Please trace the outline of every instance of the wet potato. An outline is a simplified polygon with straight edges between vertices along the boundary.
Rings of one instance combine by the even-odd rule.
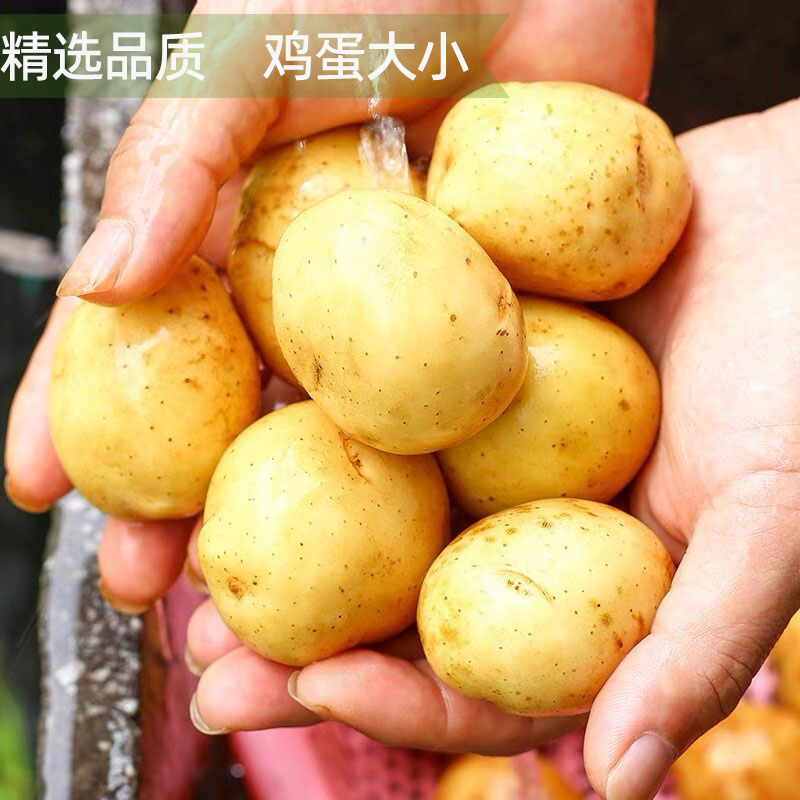
[[[223,455],[210,486],[199,543],[200,562],[214,603],[225,622],[244,643],[266,657],[285,664],[304,665],[357,645],[383,640],[413,624],[419,589],[427,568],[449,539],[449,506],[443,480],[433,456],[402,456],[384,453],[352,439],[335,426],[312,401],[303,401],[267,415],[244,431]]]
[[[483,247],[517,290],[581,300],[612,299],[632,293],[651,277],[678,240],[685,225],[691,202],[691,189],[686,167],[671,133],[661,118],[643,105],[603,89],[577,82],[503,83],[507,98],[498,97],[498,85],[480,90],[456,103],[438,131],[428,178],[427,198],[464,227]]]
[[[260,380],[255,352],[226,292],[212,267],[194,257],[155,296],[129,305],[111,308],[83,301],[73,313],[62,332],[54,358],[50,395],[50,422],[54,445],[65,471],[77,489],[99,509],[114,516],[133,519],[156,519],[188,516],[200,512],[215,464],[235,436],[258,416]]]
[[[509,284],[474,240],[439,210],[419,198],[394,191],[372,189],[342,192],[313,206],[293,220],[284,233],[275,256],[273,279],[274,319],[278,341],[290,367],[308,393],[341,428],[359,440],[389,452],[409,454],[431,452],[463,440],[494,420],[510,403],[522,383],[527,365],[522,314]]]
[[[477,518],[523,502],[558,496],[576,497],[604,502],[612,499],[640,469],[650,451],[657,432],[660,409],[660,392],[657,374],[646,353],[634,339],[609,320],[581,306],[549,299],[520,295],[530,361],[525,380],[517,396],[499,418],[471,438],[438,454],[452,497],[468,513]]]
[[[455,539],[436,559],[425,578],[418,607],[418,629],[427,660],[442,682],[471,697],[486,700],[510,712],[527,715],[571,714],[586,710],[618,663],[650,629],[658,605],[668,589],[673,572],[672,562],[660,539],[642,523],[618,509],[586,500],[552,499],[519,505],[479,521]]]
[[[298,385],[280,350],[274,331],[272,305],[272,266],[275,249],[285,228],[294,217],[315,203],[337,192],[352,188],[365,188],[395,181],[395,176],[382,174],[380,166],[369,162],[361,152],[361,126],[345,126],[275,149],[255,165],[244,186],[227,262],[227,271],[234,301],[266,364],[285,380]],[[408,175],[408,190],[419,196],[424,196],[423,180],[419,173],[410,167]]]

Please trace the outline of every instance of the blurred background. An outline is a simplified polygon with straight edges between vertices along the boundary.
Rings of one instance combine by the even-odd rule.
[[[800,94],[800,4],[795,0],[765,2],[761,0],[661,0],[657,16],[657,45],[650,103],[676,133],[729,116],[761,110]],[[56,254],[61,215],[64,102],[59,100],[2,100],[0,107],[0,436],[4,437],[6,416],[13,393],[51,306],[60,267]],[[39,697],[39,666],[36,635],[37,591],[49,514],[31,515],[16,510],[2,494],[0,498],[0,662],[0,800],[18,800],[32,795],[35,734]],[[65,2],[34,0],[8,3],[4,0],[3,12],[64,13]]]

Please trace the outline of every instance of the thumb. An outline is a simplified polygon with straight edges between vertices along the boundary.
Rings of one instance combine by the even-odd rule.
[[[212,220],[218,190],[260,142],[266,130],[279,114],[279,101],[273,98],[246,98],[242,99],[196,98],[167,99],[151,97],[144,101],[111,157],[99,221],[57,289],[60,296],[80,296],[105,304],[114,305],[147,297],[163,285],[176,269],[197,250]]]
[[[695,739],[730,713],[735,707],[800,601],[800,549],[795,535],[799,516],[796,507],[797,487],[790,474],[763,473],[749,477],[746,486],[715,499],[697,519],[689,547],[655,619],[652,632],[630,652],[598,695],[590,715],[585,742],[586,771],[594,787],[609,800],[647,800],[654,795],[674,760]],[[795,497],[794,509],[786,500]]]

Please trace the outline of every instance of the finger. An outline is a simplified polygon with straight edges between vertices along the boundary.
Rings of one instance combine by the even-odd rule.
[[[186,654],[188,663],[194,674],[200,674],[204,671],[214,662],[231,652],[241,647],[241,643],[225,624],[210,599],[197,608],[190,619],[187,630]]]
[[[6,478],[5,483],[6,493],[14,504],[25,510],[39,512],[47,510],[55,500],[69,491],[71,485],[58,460],[50,434],[48,409],[51,368],[55,347],[61,331],[77,302],[73,300],[60,300],[55,303],[42,336],[35,349],[10,407],[5,453]]]
[[[244,647],[240,647],[213,662],[203,674],[191,703],[190,712],[195,727],[207,734],[225,733],[231,730],[256,730],[265,728],[309,725],[319,721],[318,717],[291,698],[287,690],[287,683],[295,668],[268,661]]]
[[[760,474],[718,496],[696,522],[692,538],[671,589],[658,610],[651,633],[631,651],[599,694],[591,713],[584,745],[587,772],[595,788],[611,800],[652,797],[676,756],[696,738],[732,711],[800,601],[800,550],[790,534],[797,530],[796,489],[791,487],[792,475]]]
[[[606,88],[642,102],[646,99],[650,82],[654,42],[654,0],[575,0],[569,3],[551,0],[549,2],[521,3],[508,17],[485,56],[486,63],[492,75],[500,82],[551,80],[584,82]],[[433,147],[436,131],[453,102],[448,100],[416,118],[408,127],[407,144],[412,157],[429,154]],[[484,12],[509,14],[509,5],[505,2],[488,2]]]
[[[219,188],[235,174],[244,159],[251,154],[280,110],[277,98],[194,98],[168,99],[152,97],[145,99],[113,153],[106,178],[100,221],[63,279],[58,291],[60,295],[79,295],[100,303],[115,305],[146,297],[162,286],[197,249],[209,229]]]
[[[190,519],[160,521],[134,522],[109,519],[100,542],[98,553],[98,561],[101,580],[101,591],[108,602],[118,610],[127,613],[140,613],[166,592],[180,574],[185,558],[187,544],[194,520]]]
[[[567,3],[550,0],[546,2],[522,3],[513,25],[505,24],[487,59],[492,72],[501,80],[546,80],[579,81],[604,87],[642,102],[646,100],[652,66],[654,39],[654,0],[577,0]]]
[[[578,717],[529,718],[510,714],[484,701],[473,700],[452,690],[436,678],[425,661],[411,662],[369,650],[355,650],[306,666],[290,682],[290,691],[296,699],[321,718],[341,721],[386,744],[397,746],[457,752],[465,751],[495,755],[517,753],[562,734],[580,724]]]
[[[249,168],[242,168],[235,173],[233,177],[222,186],[217,196],[215,212],[207,234],[199,246],[198,254],[211,263],[224,268],[227,262],[228,252],[242,190],[245,181],[249,173]]]
[[[203,518],[201,516],[196,519],[187,545],[186,558],[184,565],[184,571],[189,581],[196,590],[207,594],[208,592],[199,558],[198,547],[198,540],[200,531],[202,527]]]

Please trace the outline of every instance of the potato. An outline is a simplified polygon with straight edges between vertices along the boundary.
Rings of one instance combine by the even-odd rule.
[[[426,570],[449,539],[449,507],[443,481],[434,457],[389,455],[353,440],[336,427],[312,401],[303,401],[268,414],[239,435],[219,462],[209,489],[199,544],[200,563],[215,605],[228,626],[246,644],[263,656],[282,663],[301,666],[362,643],[374,642],[393,635],[413,623],[419,589]]]
[[[522,389],[499,418],[470,439],[438,454],[453,500],[475,518],[527,501],[563,496],[609,501],[630,481],[647,457],[657,432],[661,395],[657,375],[645,352],[634,339],[610,321],[581,306],[523,295],[521,299],[530,362]]]
[[[440,679],[460,692],[518,714],[541,715],[576,713],[585,710],[625,654],[649,631],[655,612],[671,581],[674,567],[663,544],[645,525],[620,510],[591,501],[559,498],[524,504],[486,518],[470,527],[450,544],[433,563],[423,583],[418,610],[418,628],[427,660]]]
[[[448,767],[442,775],[437,785],[434,800],[519,800],[524,797],[533,800],[581,800],[582,795],[569,785],[548,759],[534,750],[515,757],[493,757],[471,754],[458,757]]]
[[[732,714],[694,743],[671,769],[682,800],[796,800],[800,785],[800,720],[794,713],[778,707],[760,706],[742,702]]]
[[[266,364],[288,382],[297,383],[281,352],[275,335],[272,317],[272,264],[275,249],[286,226],[299,213],[320,200],[348,188],[364,188],[389,182],[393,175],[385,175],[360,154],[361,130],[360,126],[347,126],[317,135],[273,150],[253,168],[244,186],[237,220],[229,251],[227,270],[234,300]],[[409,172],[409,189],[419,196],[425,195],[420,175],[411,168]]]
[[[542,800],[578,800],[583,796],[570,786],[548,759],[534,750],[515,757],[497,757],[469,754],[458,757],[447,767],[437,784],[434,800],[510,800],[530,796]]]
[[[778,683],[777,692],[779,701],[800,714],[800,612],[797,612],[794,616],[776,644],[770,657],[770,662],[778,676]]]
[[[692,193],[685,163],[666,124],[646,107],[603,89],[578,83],[543,82],[502,84],[508,98],[497,98],[497,85],[461,99],[448,114],[438,132],[428,178],[427,197],[472,234],[517,289],[582,300],[619,298],[638,289],[651,277],[678,240],[688,218]]]
[[[373,189],[342,192],[318,203],[298,216],[286,229],[275,255],[273,281],[275,329],[282,351],[301,384],[338,426],[359,440],[391,453],[411,454],[435,451],[463,440],[494,420],[512,400],[523,380],[527,364],[522,314],[509,284],[470,236],[433,206],[416,197],[394,191]]]
[[[260,380],[255,352],[226,292],[212,267],[194,257],[153,297],[114,309],[84,302],[72,313],[60,337],[53,362],[50,396],[50,426],[57,455],[72,483],[94,506],[116,517],[145,520],[188,516],[200,512],[215,464],[235,436],[259,415]]]

